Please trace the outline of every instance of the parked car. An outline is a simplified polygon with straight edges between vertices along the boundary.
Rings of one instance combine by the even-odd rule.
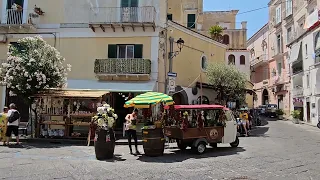
[[[260,107],[259,105],[260,113],[261,115],[265,115],[266,114],[266,110],[267,106],[265,105],[261,105]]]
[[[277,117],[276,109],[277,111],[277,105],[275,104],[268,104],[267,107],[266,112],[266,116],[272,118]]]

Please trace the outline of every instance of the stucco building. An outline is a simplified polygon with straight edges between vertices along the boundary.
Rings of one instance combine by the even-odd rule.
[[[320,113],[320,100],[319,95],[320,83],[319,56],[320,42],[319,13],[320,1],[314,0],[309,1],[296,1],[293,6],[297,10],[293,12],[292,34],[290,40],[287,45],[290,53],[289,61],[289,65],[291,69],[291,85],[292,89],[291,110],[302,110],[301,119],[309,123],[317,125]]]
[[[239,70],[247,75],[248,81],[250,80],[250,73],[249,52],[246,48],[247,28],[246,22],[242,22],[240,30],[236,28],[236,16],[239,10],[221,11],[203,11],[203,0],[183,0],[179,1],[168,1],[168,19],[176,24],[179,24],[196,33],[204,35],[202,37],[209,40],[211,36],[209,32],[210,26],[219,25],[224,28],[222,35],[223,37],[221,41],[215,41],[215,45],[224,49],[209,50],[207,46],[211,47],[212,45],[201,44],[201,45],[193,43],[191,44],[194,50],[187,50],[191,52],[200,53],[197,58],[201,62],[209,60],[212,62],[224,61],[225,63],[234,64]],[[199,100],[199,94],[194,92],[199,92],[199,79],[197,83],[198,90],[196,87],[188,87],[196,79],[190,78],[188,79],[180,79],[184,82],[177,82],[184,85],[184,87],[187,86],[189,99],[189,103]],[[210,88],[206,81],[205,73],[202,73],[202,81],[204,85],[204,93],[206,101],[214,103],[216,100],[216,96]],[[251,91],[247,96],[247,105],[252,108],[253,105],[253,95]],[[202,67],[197,67],[194,73],[199,74],[197,68],[204,72],[206,70]],[[251,90],[253,85],[251,83],[247,83],[247,89]],[[184,66],[179,66],[178,68],[189,69]],[[199,63],[199,65],[203,66],[206,64],[204,63]],[[175,58],[181,58],[180,55]],[[189,70],[186,75],[192,71]],[[223,54],[223,57],[219,56]]]
[[[112,96],[107,100],[116,110],[122,120],[129,109],[122,108],[126,97],[133,96],[139,93],[149,91],[159,91],[162,82],[158,81],[159,69],[158,64],[159,34],[163,30],[166,19],[166,1],[156,0],[37,0],[3,0],[0,4],[0,14],[1,16],[0,31],[2,43],[0,46],[0,59],[6,60],[7,54],[7,45],[16,43],[18,39],[29,36],[40,35],[50,44],[58,49],[63,57],[65,57],[67,63],[72,65],[72,70],[68,75],[67,89],[80,89],[107,90],[111,92]],[[5,85],[0,88],[2,94],[1,99],[1,107],[10,102],[19,100],[19,98],[9,97]],[[13,3],[20,5],[21,9],[13,8]],[[44,13],[38,13],[39,7]],[[28,109],[19,107],[25,111],[28,113]]]

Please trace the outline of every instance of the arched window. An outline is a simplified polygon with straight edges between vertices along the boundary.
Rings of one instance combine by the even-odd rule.
[[[250,51],[251,57],[254,58],[255,56],[255,51],[253,47]]]
[[[242,55],[240,57],[240,65],[245,65],[246,64],[245,61],[245,57],[246,56]]]
[[[265,52],[267,48],[267,44],[265,40],[263,40],[261,45],[263,52]]]
[[[224,36],[223,34],[223,44],[229,45],[228,44],[230,43],[229,40],[230,42],[229,37],[226,33]]]
[[[206,56],[202,56],[201,61],[201,66],[202,70],[206,70],[208,65],[207,59]]]
[[[231,53],[228,57],[228,64],[231,65],[235,65],[235,56],[232,54]]]

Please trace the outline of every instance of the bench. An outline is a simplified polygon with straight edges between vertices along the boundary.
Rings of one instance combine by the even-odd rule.
[[[28,136],[28,130],[29,122],[20,122],[19,125],[19,131],[22,131],[22,135]]]

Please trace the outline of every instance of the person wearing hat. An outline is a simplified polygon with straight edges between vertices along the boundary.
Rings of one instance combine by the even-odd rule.
[[[6,137],[7,123],[8,123],[7,120],[8,107],[4,107],[3,110],[3,111],[4,112],[0,113],[0,138],[3,143],[3,145],[6,145]]]

